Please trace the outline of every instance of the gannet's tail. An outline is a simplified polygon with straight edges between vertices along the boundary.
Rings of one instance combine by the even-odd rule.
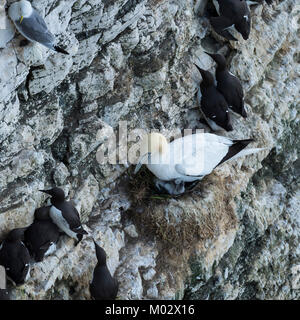
[[[233,160],[242,156],[244,156],[252,154],[259,152],[263,150],[265,150],[268,148],[252,148],[243,150],[242,151],[231,158],[228,160]]]
[[[218,165],[219,165],[229,160],[233,160],[238,158],[244,156],[259,152],[260,151],[268,149],[266,148],[255,148],[245,149],[249,143],[253,142],[255,140],[251,139],[247,139],[243,140],[234,140],[232,141],[233,143],[229,148],[228,152]]]

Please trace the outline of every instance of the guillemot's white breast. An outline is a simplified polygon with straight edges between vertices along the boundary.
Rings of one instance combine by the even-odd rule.
[[[77,234],[71,230],[69,225],[65,218],[63,216],[62,211],[58,209],[53,205],[52,205],[49,213],[52,220],[59,228],[72,238],[77,239]]]

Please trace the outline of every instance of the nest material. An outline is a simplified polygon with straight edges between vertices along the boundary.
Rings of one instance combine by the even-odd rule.
[[[202,180],[190,190],[183,194],[178,196],[173,196],[158,193],[153,182],[154,176],[146,167],[142,167],[137,175],[133,175],[132,170],[128,171],[129,187],[133,204],[131,212],[134,218],[136,224],[139,228],[141,233],[149,237],[150,234],[154,235],[165,245],[182,250],[192,246],[197,241],[212,238],[218,234],[220,230],[219,222],[224,218],[224,211],[229,212],[228,220],[231,220],[230,226],[235,225],[234,216],[230,207],[226,192],[218,195],[222,198],[214,207],[207,207],[207,202],[205,207],[201,208],[201,200],[208,193],[203,190],[210,189],[216,182],[213,180],[217,179],[220,184],[220,178],[211,176]],[[223,214],[223,218],[219,217]]]

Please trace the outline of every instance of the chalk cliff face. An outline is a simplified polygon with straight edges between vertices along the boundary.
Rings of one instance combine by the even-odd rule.
[[[252,28],[249,40],[245,42],[238,33],[238,42],[230,43],[214,33],[204,13],[211,2],[187,0],[32,0],[32,4],[45,18],[50,30],[70,55],[55,53],[37,44],[20,47],[21,36],[17,33],[5,48],[0,49],[0,239],[12,228],[28,226],[33,220],[34,210],[46,200],[38,190],[60,185],[75,203],[85,227],[107,252],[109,268],[120,281],[120,299],[169,299],[173,298],[206,299],[300,299],[300,263],[299,114],[299,7],[296,0],[274,1],[270,7],[265,2],[251,8]],[[128,133],[135,129],[156,130],[188,129],[210,129],[201,123],[195,95],[200,78],[192,63],[197,61],[202,68],[214,71],[214,63],[203,51],[218,52],[226,54],[232,72],[243,82],[248,119],[232,115],[234,131],[219,133],[235,139],[255,137],[254,147],[267,147],[265,151],[222,165],[200,183],[200,187],[191,193],[175,199],[137,199],[135,195],[139,185],[134,186],[128,172],[129,164],[98,164],[97,154],[105,145],[104,129],[111,127],[117,135],[120,121],[126,121]],[[96,261],[92,239],[88,235],[75,248],[73,239],[61,236],[57,251],[42,262],[31,265],[30,279],[22,286],[11,290],[14,299],[90,299],[88,287]],[[6,7],[16,1],[7,0]]]

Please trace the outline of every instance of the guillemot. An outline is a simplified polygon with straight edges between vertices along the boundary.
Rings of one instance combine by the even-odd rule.
[[[230,28],[234,27],[242,36],[244,40],[247,40],[249,37],[251,26],[251,17],[249,8],[246,1],[242,0],[212,0],[219,15],[218,17],[210,17],[211,24],[216,32],[220,35],[229,40],[238,41],[229,31]]]
[[[51,195],[51,206],[49,212],[50,217],[55,224],[64,232],[71,237],[78,240],[78,242],[82,240],[83,236],[88,233],[82,227],[79,214],[76,208],[69,202],[65,200],[65,193],[61,188],[55,187],[49,190],[39,190],[50,195]]]
[[[1,243],[0,248],[0,265],[3,265],[5,267],[7,276],[15,285],[20,285],[24,283],[26,279],[29,274],[30,264],[30,254],[23,241],[24,239],[24,232],[26,228],[20,228],[11,230],[5,240]]]
[[[30,253],[33,257],[36,262],[42,261],[45,256],[49,255],[54,252],[56,248],[56,244],[59,238],[59,230],[56,224],[53,223],[51,219],[49,214],[51,206],[47,206],[36,209],[34,214],[35,218],[34,222],[27,228],[24,234],[24,240],[27,247]]]
[[[202,96],[199,95],[200,92],[198,90],[197,100],[199,104],[200,109],[205,119],[211,128],[211,129],[215,131],[223,129],[227,131],[233,131],[227,102],[223,95],[218,90],[214,83],[214,79],[212,74],[208,71],[202,69],[195,64],[202,77],[202,81],[200,85],[201,94]]]
[[[90,292],[93,299],[98,300],[112,300],[116,299],[119,285],[117,280],[111,276],[111,274],[107,266],[106,261],[106,251],[102,248],[94,241],[96,253],[97,261],[98,261],[93,273],[93,278],[90,284]]]
[[[217,88],[221,93],[224,97],[227,102],[229,107],[235,112],[246,118],[247,114],[244,107],[244,97],[243,88],[239,79],[230,72],[227,67],[226,60],[224,56],[220,54],[212,54],[205,52],[217,63],[216,74]]]

